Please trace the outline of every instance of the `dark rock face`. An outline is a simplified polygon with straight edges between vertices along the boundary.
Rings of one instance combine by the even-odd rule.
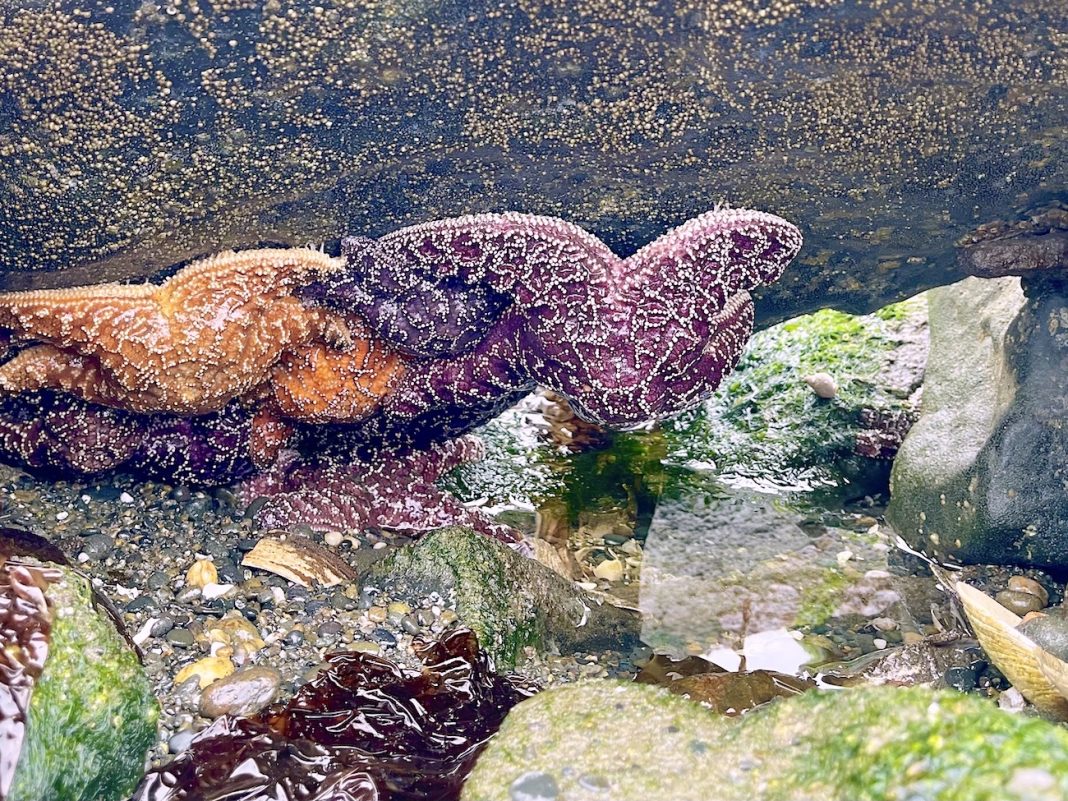
[[[800,267],[757,299],[758,326],[825,305],[861,311],[961,276],[952,242],[993,218],[1016,222],[1065,192],[1066,141],[1055,132],[1065,116],[1064,53],[1054,34],[1068,27],[1068,6],[1055,0],[937,4],[898,0],[870,9],[863,4],[767,2],[752,8],[687,0],[640,7],[611,0],[582,0],[567,6],[391,0],[372,8],[347,0],[320,10],[265,1],[231,5],[0,0],[0,260],[3,288],[76,284],[144,274],[223,247],[382,234],[406,224],[479,211],[510,209],[563,216],[596,234],[622,256],[722,200],[800,220],[807,245]]]
[[[940,557],[967,562],[1008,563],[1055,567],[1068,566],[1068,314],[1068,281],[1047,277],[1024,280],[1024,298],[997,298],[992,284],[942,288],[932,307],[932,355],[952,337],[963,343],[953,351],[957,367],[937,359],[928,372],[927,396],[933,400],[907,438],[892,475],[893,498],[887,517],[910,544]],[[960,312],[988,318],[971,330],[960,327]],[[958,396],[954,406],[943,404],[952,394]],[[1009,279],[1004,292],[1015,292]],[[961,350],[973,350],[973,359]]]

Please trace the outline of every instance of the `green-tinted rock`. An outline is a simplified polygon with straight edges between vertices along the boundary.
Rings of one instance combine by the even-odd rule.
[[[925,377],[921,416],[911,429],[896,458],[891,477],[892,500],[886,517],[911,546],[940,555],[954,554],[955,558],[977,557],[982,528],[979,513],[983,505],[975,479],[977,459],[1009,407],[1016,392],[1016,379],[1007,351],[1007,336],[1025,301],[1016,278],[985,280],[970,278],[951,287],[929,292],[930,353]]]
[[[944,559],[981,563],[1034,565],[1061,568],[1068,565],[1068,434],[1064,424],[1068,411],[1068,289],[1062,279],[1039,280],[1033,277],[1025,281],[1022,294],[1014,278],[984,284],[975,279],[931,294],[931,355],[920,419],[909,435],[894,466],[889,520],[912,546]]]
[[[139,661],[107,615],[94,607],[87,578],[63,567],[63,579],[49,586],[48,595],[53,615],[52,637],[44,672],[32,692],[26,734],[11,793],[10,801],[117,801],[128,796],[142,776],[147,752],[155,739],[158,706]]]
[[[715,464],[718,473],[739,476],[758,485],[787,489],[885,482],[888,464],[856,454],[857,438],[870,426],[861,414],[870,409],[894,416],[912,409],[905,399],[919,382],[923,368],[923,328],[926,311],[921,300],[889,307],[882,314],[859,317],[827,310],[788,321],[753,336],[737,368],[702,408],[664,423],[672,461],[679,463]],[[829,373],[837,382],[837,393],[830,399],[819,398],[804,378],[819,373]],[[890,367],[907,351],[913,364],[905,370]]]
[[[629,648],[636,643],[639,623],[635,614],[607,604],[601,604],[551,570],[489,538],[466,529],[452,528],[433,532],[415,544],[402,549],[375,568],[375,579],[402,594],[408,590],[420,595],[433,590],[453,599],[460,621],[476,632],[480,643],[501,669],[511,667],[527,645],[542,651],[556,644],[561,650],[600,647]]]
[[[913,801],[1052,801],[1068,794],[1068,733],[1054,724],[1004,713],[991,703],[974,697],[925,690],[882,687],[823,693],[813,692],[772,705],[739,720],[718,718],[688,701],[651,687],[598,680],[549,690],[515,708],[480,759],[463,790],[462,801],[511,801],[513,784],[534,778],[557,787],[556,801],[573,801],[714,798],[718,801],[808,801],[909,799]]]

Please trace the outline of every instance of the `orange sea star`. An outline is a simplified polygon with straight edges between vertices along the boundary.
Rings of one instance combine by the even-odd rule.
[[[10,329],[16,341],[37,341],[0,367],[0,390],[17,391],[59,388],[89,401],[139,412],[199,414],[220,410],[229,400],[246,395],[267,381],[283,356],[311,345],[314,349],[294,359],[329,358],[323,344],[347,348],[353,343],[343,315],[303,304],[293,295],[300,286],[337,270],[343,262],[311,249],[265,249],[240,252],[224,252],[187,266],[161,285],[102,285],[76,288],[0,294],[0,328]],[[361,351],[353,355],[352,365],[363,366],[369,353]]]

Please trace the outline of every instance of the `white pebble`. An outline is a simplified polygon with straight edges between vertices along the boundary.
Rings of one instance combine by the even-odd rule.
[[[119,501],[124,504],[130,504],[134,503],[134,498],[127,492],[122,492],[119,497]]]
[[[56,520],[61,521],[66,520],[69,516],[69,512],[64,511],[56,514]]]
[[[331,547],[336,547],[340,545],[344,538],[340,532],[334,531],[325,532],[324,539],[325,544]]]
[[[374,544],[373,547],[374,550],[379,550],[383,549],[387,547],[387,543],[383,541],[379,541]]]
[[[227,584],[210,583],[202,588],[201,593],[202,597],[207,600],[212,600],[223,597],[230,593],[234,590],[235,585],[227,583]]]

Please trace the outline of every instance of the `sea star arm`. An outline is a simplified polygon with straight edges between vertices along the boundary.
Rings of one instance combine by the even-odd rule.
[[[563,302],[582,294],[580,288],[592,281],[602,281],[617,258],[599,240],[578,227],[555,218],[515,213],[474,215],[431,222],[395,231],[377,240],[350,237],[342,242],[347,269],[307,289],[307,297],[335,308],[362,313],[380,335],[410,353],[426,357],[445,357],[466,351],[486,335],[498,318],[511,306],[522,309]]]
[[[778,279],[802,246],[802,236],[796,226],[775,215],[744,209],[717,209],[693,218],[644,247],[620,264],[623,281],[632,285],[651,282],[656,286],[704,287],[721,292],[723,297],[750,290]]]
[[[0,366],[0,390],[13,393],[46,389],[59,389],[75,395],[87,401],[113,406],[117,396],[116,389],[108,379],[96,358],[66,351],[49,344],[42,344],[28,347]]]

